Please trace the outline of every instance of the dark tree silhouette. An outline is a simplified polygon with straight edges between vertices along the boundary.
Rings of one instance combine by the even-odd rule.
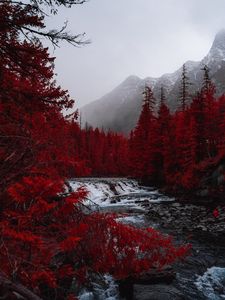
[[[166,100],[165,91],[164,92],[164,88],[162,85],[160,92],[160,104],[162,104],[160,105],[165,104]]]
[[[189,84],[185,65],[183,66],[181,94],[182,109],[176,112],[172,115],[165,103],[166,101],[163,89],[161,89],[160,104],[157,118],[155,118],[152,110],[153,106],[150,109],[149,101],[145,100],[141,114],[136,127],[130,139],[131,149],[131,160],[133,164],[134,175],[144,182],[156,183],[164,185],[173,190],[183,190],[193,192],[203,187],[217,195],[225,190],[223,165],[225,149],[224,142],[224,132],[225,124],[224,119],[225,111],[224,100],[224,95],[217,99],[215,87],[210,77],[209,68],[206,66],[202,69],[204,73],[202,85],[199,89],[200,91],[193,97],[191,105],[187,106],[188,93],[187,88]],[[221,171],[217,183],[214,177]],[[134,159],[134,152],[136,153],[137,160]],[[150,94],[152,100],[152,93],[147,93]]]
[[[76,299],[72,289],[74,280],[82,284],[90,279],[90,275],[110,273],[116,278],[123,278],[132,274],[136,275],[155,266],[162,267],[173,262],[186,253],[187,247],[175,247],[169,238],[152,229],[138,229],[119,223],[113,215],[96,213],[85,213],[83,201],[88,194],[83,188],[73,192],[67,189],[66,181],[72,176],[88,176],[91,166],[97,174],[105,171],[114,174],[120,173],[127,156],[126,150],[127,142],[125,138],[110,132],[106,134],[90,128],[82,133],[77,121],[77,113],[65,118],[62,112],[74,105],[68,93],[57,86],[54,77],[54,61],[38,39],[39,36],[49,37],[55,45],[60,40],[72,41],[66,37],[43,32],[45,15],[40,5],[68,5],[82,3],[82,1],[61,2],[41,1],[28,4],[14,1],[0,1],[0,8],[0,144],[0,260],[0,299],[14,299],[16,294],[27,299],[39,299],[72,300]],[[25,40],[21,33],[25,35]]]
[[[87,0],[64,0],[60,1],[56,0],[51,1],[47,0],[31,0],[30,2],[24,1],[0,0],[0,4],[3,9],[3,6],[10,6],[10,14],[4,14],[3,18],[1,18],[1,28],[5,28],[6,31],[9,27],[29,41],[33,41],[37,38],[45,38],[49,39],[54,46],[58,46],[60,41],[65,41],[75,46],[80,46],[89,43],[89,41],[84,39],[85,33],[75,35],[71,34],[66,31],[67,25],[67,21],[58,29],[47,29],[44,21],[49,13],[53,15],[57,14],[58,10],[58,7],[62,6],[66,7],[70,7],[74,5],[79,5],[84,4]]]
[[[201,69],[203,72],[203,83],[202,90],[203,92],[207,93],[209,92],[213,85],[210,77],[210,70],[208,66],[206,65]]]
[[[187,69],[185,63],[182,67],[181,84],[180,89],[180,93],[179,98],[181,103],[181,107],[182,111],[186,111],[185,110],[187,106],[187,102],[189,97],[189,85],[190,87],[189,77],[187,75]]]

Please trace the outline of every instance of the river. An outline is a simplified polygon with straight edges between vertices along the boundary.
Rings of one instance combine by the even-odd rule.
[[[118,221],[131,224],[140,227],[153,227],[165,233],[174,236],[175,241],[180,243],[187,242],[192,244],[192,249],[190,254],[185,260],[175,264],[173,269],[176,273],[176,278],[169,284],[134,286],[134,300],[175,299],[201,299],[216,300],[225,299],[225,244],[224,240],[225,224],[225,215],[222,211],[218,219],[214,217],[210,208],[192,203],[181,204],[177,199],[168,197],[154,188],[139,186],[137,182],[133,180],[121,178],[85,178],[85,179],[70,180],[70,185],[74,191],[78,186],[85,186],[89,191],[89,195],[86,203],[94,210],[98,210],[104,212],[111,212],[126,213],[126,216],[118,219]],[[80,295],[79,300],[113,300],[122,299],[119,295],[118,286],[114,281],[112,277],[106,274],[104,278],[104,286],[93,283],[93,291],[83,290]],[[163,289],[168,289],[169,293],[162,294]],[[157,288],[160,290],[157,294]],[[156,290],[154,293],[153,286]]]

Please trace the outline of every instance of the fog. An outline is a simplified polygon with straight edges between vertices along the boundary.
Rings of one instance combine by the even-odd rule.
[[[111,90],[130,75],[136,75],[142,78],[149,77],[157,77],[165,73],[172,72],[178,68],[187,60],[200,60],[206,55],[218,30],[225,27],[225,0],[111,0],[91,0],[84,4],[75,6],[69,9],[59,9],[59,15],[48,18],[48,25],[54,28],[59,28],[67,19],[68,23],[68,30],[72,33],[81,33],[86,32],[86,38],[91,40],[91,44],[78,48],[63,43],[59,49],[50,48],[51,54],[56,57],[56,63],[57,81],[63,88],[68,89],[71,95],[76,101],[76,106],[80,107],[102,96]]]

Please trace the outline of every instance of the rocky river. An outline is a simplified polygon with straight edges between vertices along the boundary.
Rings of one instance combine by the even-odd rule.
[[[181,202],[177,199],[169,197],[163,194],[155,188],[143,187],[139,186],[137,182],[133,180],[120,178],[106,178],[102,179],[86,178],[85,179],[71,180],[70,185],[73,190],[80,186],[85,186],[89,192],[88,198],[85,203],[94,210],[98,210],[104,212],[111,212],[126,213],[126,216],[120,217],[118,221],[131,224],[140,227],[153,227],[158,229],[166,234],[172,235],[177,243],[191,243],[192,249],[189,256],[182,261],[174,265],[173,269],[169,269],[167,275],[160,277],[155,280],[145,278],[141,280],[123,285],[121,294],[121,283],[116,283],[110,275],[106,274],[103,278],[94,282],[91,290],[81,290],[79,300],[115,300],[119,299],[140,300],[170,300],[189,299],[196,300],[200,299],[216,300],[225,299],[225,241],[224,237],[225,229],[225,207],[217,207],[217,215],[213,214],[214,207],[191,201]]]

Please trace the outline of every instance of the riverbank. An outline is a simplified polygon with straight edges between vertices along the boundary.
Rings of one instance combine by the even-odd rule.
[[[175,229],[177,233],[193,234],[207,233],[218,239],[225,235],[225,209],[221,206],[217,206],[217,214],[215,214],[215,211],[210,207],[203,205],[184,204],[179,202],[176,202],[171,204],[166,203],[155,205],[150,204],[146,207],[147,211],[147,215],[148,219],[152,221],[160,224],[160,228],[167,230],[174,231]]]
[[[128,297],[129,300],[146,300],[150,299],[173,300],[177,299],[198,300],[220,300],[225,299],[225,291],[224,287],[225,279],[225,244],[224,240],[225,228],[225,213],[222,206],[218,206],[219,215],[216,218],[213,213],[214,208],[205,204],[200,205],[200,203],[195,204],[191,201],[185,203],[178,199],[169,197],[153,187],[140,187],[136,181],[128,179],[114,179],[89,179],[80,181],[76,180],[70,185],[75,189],[80,186],[84,186],[91,191],[89,194],[90,199],[89,205],[93,207],[93,201],[97,203],[99,210],[103,213],[112,211],[119,214],[118,221],[130,224],[139,227],[154,227],[164,233],[173,236],[176,243],[192,243],[192,249],[189,256],[184,260],[174,265],[172,271],[175,275],[170,282],[166,282],[163,277],[156,283],[151,276],[149,282],[132,281],[130,286],[124,290],[132,291],[132,298]],[[126,299],[119,292],[119,284],[114,284],[112,278],[108,287],[103,279],[96,293],[96,284],[94,281],[92,287],[81,295],[80,300],[117,300]],[[88,298],[81,297],[86,293]],[[121,216],[121,212],[127,214]]]

